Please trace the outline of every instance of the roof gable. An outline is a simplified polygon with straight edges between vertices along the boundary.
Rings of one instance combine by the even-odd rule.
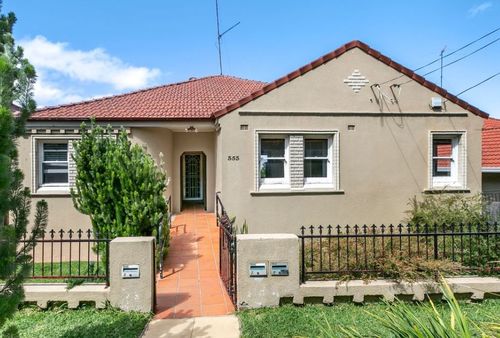
[[[251,102],[260,97],[298,78],[336,58],[340,57],[348,51],[358,48],[382,63],[392,68],[398,72],[408,77],[424,87],[438,94],[447,100],[472,113],[485,118],[488,117],[488,114],[453,95],[442,88],[431,82],[407,68],[394,61],[360,41],[352,41],[333,51],[294,71],[266,85],[244,98],[214,113],[214,117],[220,117]]]

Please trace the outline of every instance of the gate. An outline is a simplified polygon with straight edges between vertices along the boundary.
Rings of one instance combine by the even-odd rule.
[[[237,299],[236,259],[236,234],[231,219],[229,218],[220,198],[219,193],[216,193],[216,210],[217,224],[219,228],[219,271],[221,279],[234,305],[236,305]]]

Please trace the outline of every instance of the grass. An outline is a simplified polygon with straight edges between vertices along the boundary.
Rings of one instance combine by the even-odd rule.
[[[0,337],[28,337],[32,338],[59,337],[71,338],[96,337],[139,337],[141,333],[151,317],[151,314],[147,314],[134,312],[125,312],[111,308],[99,310],[89,305],[80,307],[78,310],[70,310],[63,307],[54,307],[49,310],[40,310],[34,307],[25,307],[16,313],[12,319],[8,320],[4,327],[0,328]]]
[[[238,313],[241,323],[243,337],[321,337],[322,332],[320,326],[325,326],[325,319],[333,328],[344,327],[353,327],[363,335],[369,337],[374,331],[385,332],[384,336],[390,337],[389,332],[382,327],[380,323],[367,313],[379,314],[386,309],[386,305],[382,303],[377,303],[362,305],[358,305],[346,303],[340,303],[332,306],[318,305],[307,305],[303,306],[285,305],[278,308],[270,308],[242,311]],[[477,303],[459,302],[464,312],[471,320],[481,323],[491,322],[491,318],[496,318],[496,322],[500,322],[500,300],[492,299]],[[437,307],[440,312],[448,313],[447,305],[439,303]],[[416,312],[423,311],[416,305],[412,305]],[[340,337],[344,337],[337,329]]]
[[[72,262],[54,262],[52,266],[51,266],[50,262],[45,262],[42,266],[42,263],[34,263],[34,276],[42,276],[42,274],[47,277],[52,276],[67,276],[64,278],[28,278],[25,282],[32,283],[63,283],[73,278],[71,276],[79,275],[79,264],[77,260]],[[80,264],[80,275],[86,275],[90,274],[89,278],[83,280],[88,282],[105,283],[105,278],[93,278],[92,275],[95,275],[97,266],[95,262],[90,262],[90,264],[83,260]],[[100,261],[98,275],[105,275],[105,267]],[[32,269],[29,275],[33,274]],[[71,268],[71,274],[70,271],[70,266]]]

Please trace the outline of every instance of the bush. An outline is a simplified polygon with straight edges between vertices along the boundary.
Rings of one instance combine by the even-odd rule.
[[[168,228],[168,212],[166,200],[164,194],[167,182],[165,172],[141,146],[132,144],[123,129],[116,136],[112,134],[110,127],[102,128],[93,122],[89,130],[84,123],[81,128],[82,139],[74,144],[75,152],[73,156],[77,172],[75,185],[76,189],[71,190],[74,206],[82,213],[90,216],[95,235],[99,238],[105,237],[112,238],[123,236],[146,236],[157,235],[157,228],[161,221]],[[168,229],[161,234],[168,243]]]
[[[430,225],[437,224],[443,224],[447,225],[456,224],[483,224],[489,221],[489,215],[485,211],[486,203],[481,194],[470,196],[463,194],[452,194],[445,193],[426,195],[420,202],[415,196],[409,201],[410,209],[406,211],[407,217],[405,222],[412,224],[426,224]]]

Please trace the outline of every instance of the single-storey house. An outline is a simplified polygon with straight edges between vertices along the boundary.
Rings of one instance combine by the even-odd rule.
[[[396,223],[404,220],[410,198],[428,193],[461,192],[474,194],[482,192],[482,155],[481,134],[486,113],[451,94],[360,41],[353,41],[270,83],[242,79],[229,76],[210,76],[94,100],[40,109],[29,120],[26,137],[20,140],[20,165],[25,174],[25,185],[31,187],[33,200],[46,199],[49,205],[49,223],[55,227],[84,227],[90,224],[89,218],[74,209],[68,189],[74,184],[75,170],[70,156],[80,123],[93,117],[100,123],[126,128],[132,141],[143,145],[155,159],[163,152],[167,173],[171,180],[166,194],[172,198],[174,212],[179,212],[188,205],[198,203],[211,213],[215,207],[215,194],[219,191],[227,211],[241,224],[245,219],[251,233],[298,232],[300,225]]]

